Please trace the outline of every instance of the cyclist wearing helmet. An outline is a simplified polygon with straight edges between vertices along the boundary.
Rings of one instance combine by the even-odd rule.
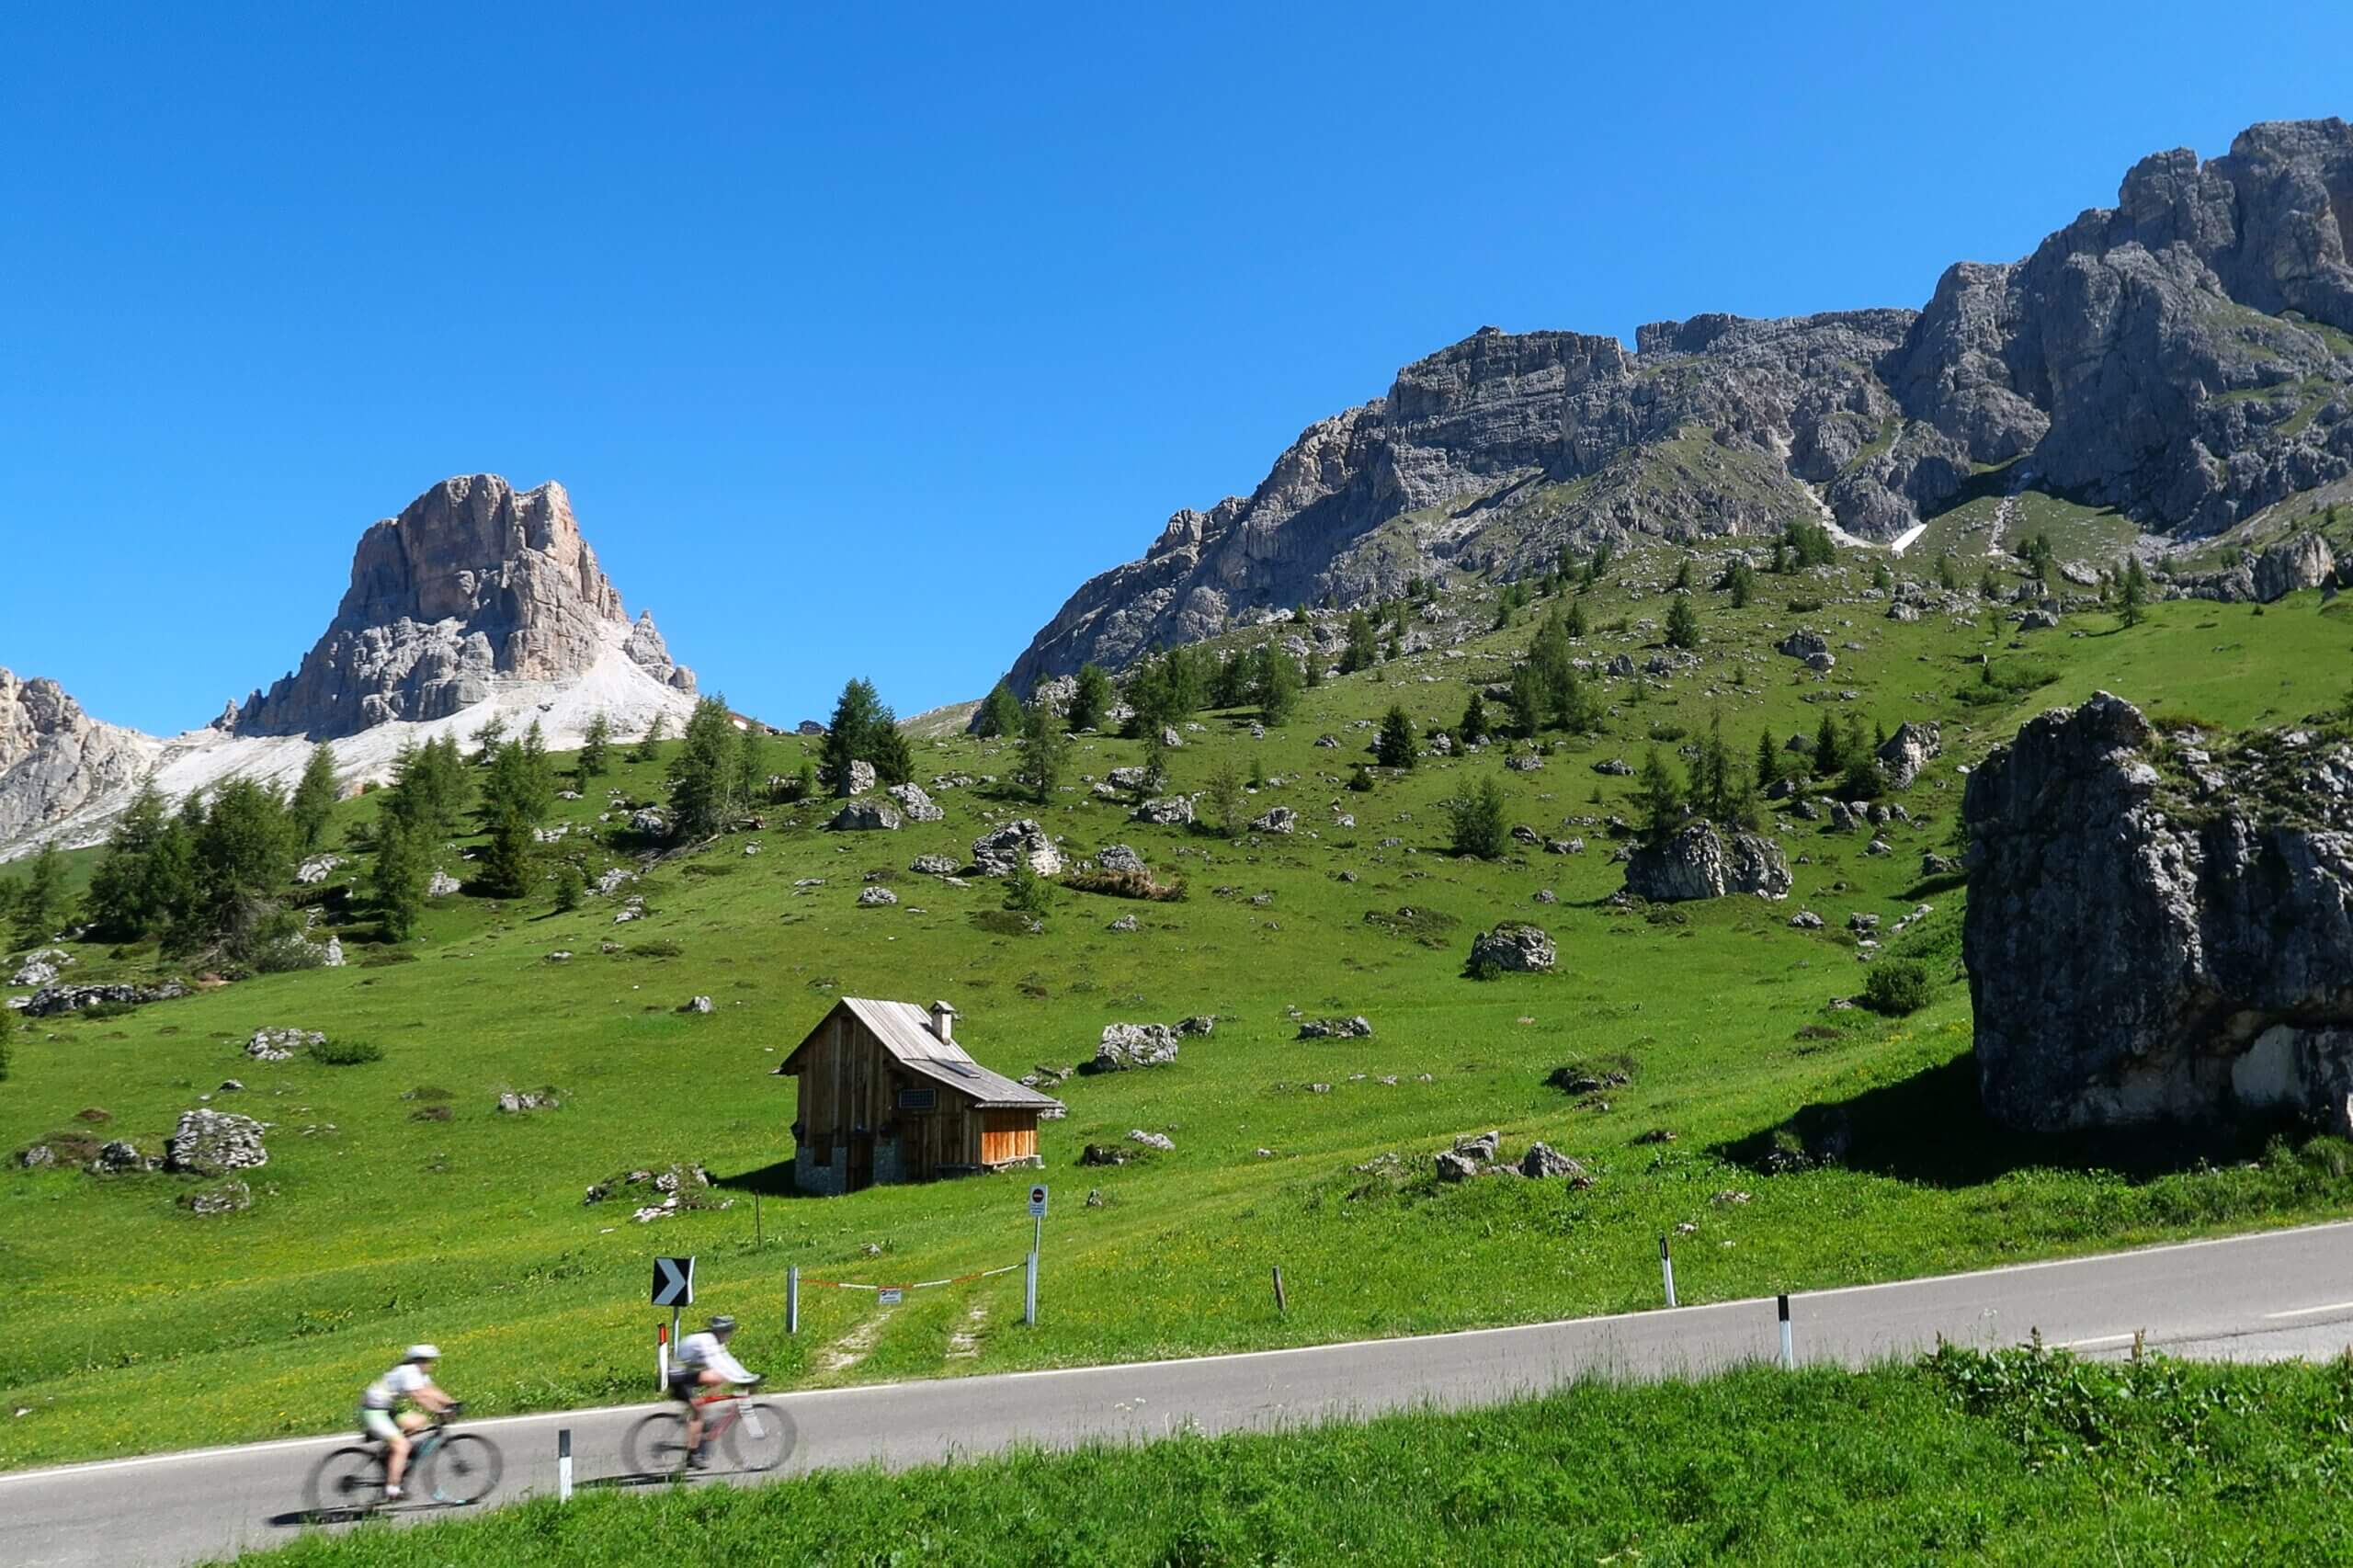
[[[701,1407],[695,1402],[698,1392],[706,1387],[756,1384],[761,1379],[743,1367],[726,1348],[737,1324],[730,1315],[712,1316],[704,1330],[687,1335],[678,1346],[669,1371],[668,1393],[686,1405],[688,1467],[701,1469],[706,1463],[701,1449],[703,1425]]]
[[[454,1403],[434,1382],[432,1374],[441,1353],[431,1344],[411,1346],[401,1363],[369,1384],[362,1394],[361,1426],[365,1434],[384,1443],[386,1456],[386,1499],[396,1501],[404,1496],[402,1483],[411,1447],[410,1435],[430,1424],[431,1415],[449,1411]],[[399,1410],[404,1403],[418,1408]]]

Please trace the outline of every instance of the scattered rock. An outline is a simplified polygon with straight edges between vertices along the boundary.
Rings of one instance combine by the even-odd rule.
[[[1790,916],[1788,922],[1789,926],[1801,929],[1818,930],[1824,928],[1824,922],[1820,915],[1809,910],[1802,909]]]
[[[31,1017],[50,1017],[74,1012],[102,1004],[136,1005],[179,998],[188,994],[187,988],[176,980],[153,986],[142,986],[125,983],[45,986],[32,994],[20,1010]]]
[[[1106,927],[1108,931],[1120,933],[1131,933],[1140,931],[1142,926],[1137,916],[1131,914],[1121,916],[1108,924]]]
[[[426,886],[427,897],[438,898],[455,895],[461,891],[461,884],[457,879],[437,869],[429,876]],[[610,891],[601,887],[599,891]]]
[[[268,1163],[263,1142],[264,1124],[249,1117],[200,1107],[182,1113],[165,1150],[164,1169],[175,1172],[218,1175],[230,1170],[257,1168]]]
[[[1298,813],[1290,807],[1276,806],[1251,822],[1253,831],[1288,835],[1295,831]]]
[[[1479,935],[1472,943],[1469,962],[1473,971],[1486,966],[1515,972],[1542,972],[1553,970],[1557,958],[1554,940],[1541,928],[1527,923],[1505,922]]]
[[[552,1088],[534,1091],[506,1091],[499,1094],[495,1102],[496,1112],[514,1116],[538,1110],[560,1108],[563,1103],[561,1094]]]
[[[1518,1166],[1521,1176],[1531,1179],[1562,1178],[1574,1179],[1586,1175],[1584,1167],[1575,1160],[1552,1149],[1543,1142],[1536,1142],[1527,1150]]]
[[[1133,812],[1132,820],[1160,825],[1190,825],[1196,821],[1192,798],[1185,796],[1167,796],[1144,801]]]
[[[267,1062],[282,1062],[326,1043],[328,1038],[322,1032],[290,1028],[265,1028],[255,1032],[244,1047],[244,1053],[253,1059]]]
[[[973,861],[983,875],[997,877],[1011,876],[1017,862],[1024,858],[1039,876],[1052,876],[1061,873],[1063,864],[1061,853],[1045,830],[1036,820],[1024,818],[1012,821],[972,841]]]
[[[1904,721],[1876,753],[1892,789],[1908,790],[1927,765],[1941,754],[1941,727],[1937,723]]]
[[[1297,1038],[1302,1040],[1370,1038],[1374,1030],[1367,1018],[1360,1015],[1343,1018],[1313,1018],[1302,1021]]]
[[[1160,1152],[1173,1153],[1175,1149],[1174,1142],[1165,1135],[1139,1129],[1131,1131],[1127,1136],[1129,1142]]]
[[[869,885],[860,889],[856,903],[862,907],[873,907],[895,905],[899,901],[896,893],[889,887],[878,885]]]
[[[1105,871],[1136,875],[1148,875],[1148,869],[1142,857],[1133,848],[1124,844],[1114,844],[1105,847],[1096,857],[1097,865]]]
[[[910,782],[889,787],[886,794],[898,802],[905,820],[917,822],[936,822],[944,820],[945,812],[919,786]]]
[[[695,995],[680,1007],[679,1011],[698,1015],[708,1015],[712,1013],[714,1009],[712,999],[707,995]]]
[[[901,815],[892,806],[879,801],[854,801],[845,803],[826,824],[827,830],[837,832],[895,831],[901,826]]]
[[[910,866],[910,870],[917,874],[943,877],[954,876],[961,869],[961,863],[951,857],[937,853],[928,853],[916,857]]]
[[[249,1210],[254,1200],[249,1185],[241,1179],[229,1178],[184,1193],[177,1201],[195,1216],[207,1217]]]

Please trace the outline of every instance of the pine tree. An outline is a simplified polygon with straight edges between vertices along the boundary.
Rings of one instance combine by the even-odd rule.
[[[1874,561],[1871,581],[1874,588],[1882,592],[1892,589],[1893,578],[1884,561]]]
[[[2000,597],[1999,585],[1992,568],[1989,564],[1982,569],[1978,586],[1981,598],[1989,602],[1996,600]]]
[[[1755,574],[1745,558],[1736,558],[1727,572],[1725,582],[1731,607],[1736,609],[1746,608],[1753,597]]]
[[[585,877],[577,863],[566,858],[557,868],[551,908],[555,914],[569,913],[578,908],[585,892]]]
[[[690,843],[710,839],[726,828],[747,809],[741,743],[722,698],[705,697],[697,701],[667,770],[670,824],[673,838]]]
[[[886,705],[881,710],[881,722],[872,738],[870,759],[875,769],[878,781],[887,787],[913,782],[914,760],[911,746],[904,732],[899,727],[893,711]]]
[[[1635,801],[1643,820],[1643,834],[1646,842],[1654,846],[1665,843],[1681,826],[1684,789],[1656,744],[1652,744],[1638,776]]]
[[[1347,623],[1346,642],[1340,664],[1341,674],[1347,675],[1370,667],[1376,658],[1377,638],[1372,623],[1360,608],[1351,611]]]
[[[1669,608],[1665,624],[1665,640],[1669,646],[1684,650],[1695,649],[1700,642],[1699,621],[1689,594],[1677,594]]]
[[[1940,556],[1938,562],[1937,574],[1939,586],[1948,593],[1957,591],[1960,586],[1960,576],[1957,563],[1952,554],[1949,551]]]
[[[31,864],[29,874],[16,894],[15,906],[17,943],[28,946],[43,942],[65,926],[72,913],[72,901],[67,889],[67,868],[53,840],[44,842]]]
[[[1671,585],[1674,591],[1688,593],[1693,587],[1693,578],[1690,560],[1687,555],[1678,562],[1677,574]]]
[[[384,936],[398,942],[412,935],[426,908],[433,844],[417,824],[389,802],[380,810],[376,859],[370,873],[370,887]]]
[[[134,942],[156,936],[187,915],[193,895],[193,846],[187,826],[168,812],[159,793],[151,786],[144,787],[112,828],[102,859],[94,874],[87,899],[88,916],[97,936],[117,942]]]
[[[641,763],[655,760],[658,756],[657,747],[667,738],[666,713],[657,712],[631,754],[632,760]]]
[[[1760,730],[1756,755],[1755,786],[1761,790],[1770,787],[1779,778],[1779,754],[1774,743],[1770,730]]]
[[[1038,872],[1027,855],[1017,856],[1007,880],[1002,905],[1006,911],[1023,915],[1040,922],[1051,911],[1054,885]]]
[[[1261,645],[1251,698],[1258,706],[1262,722],[1270,728],[1287,723],[1296,710],[1303,685],[1299,665],[1287,653],[1268,645]]]
[[[1021,722],[1019,703],[1006,684],[1001,679],[992,689],[983,703],[977,716],[974,733],[979,738],[999,738],[1017,734]]]
[[[494,759],[506,736],[506,725],[504,720],[494,717],[485,722],[470,736],[477,750],[471,760],[474,767],[487,767]]]
[[[1522,737],[1533,738],[1540,730],[1551,711],[1551,695],[1541,672],[1533,661],[1517,666],[1510,682],[1507,701],[1514,727]]]
[[[1493,777],[1482,778],[1467,794],[1449,801],[1451,851],[1456,855],[1492,859],[1501,856],[1508,841],[1506,792]]]
[[[189,949],[214,942],[240,960],[251,958],[262,943],[276,935],[277,895],[290,880],[295,839],[279,791],[247,778],[233,778],[215,789],[193,843],[197,894],[192,912],[197,924],[182,931],[182,941]]]
[[[1474,687],[1469,695],[1462,716],[1457,726],[1458,738],[1466,744],[1475,744],[1484,740],[1487,734],[1487,722],[1482,693]]]
[[[883,709],[873,684],[864,678],[851,678],[842,690],[821,747],[822,773],[835,798],[849,797],[853,761],[871,762],[875,740],[882,722]]]
[[[1572,639],[1581,640],[1589,634],[1589,625],[1584,599],[1581,595],[1572,600],[1565,614],[1563,624],[1566,635]]]
[[[601,710],[592,716],[583,734],[583,743],[576,758],[575,772],[579,778],[585,780],[600,777],[608,771],[612,727],[607,715]]]
[[[1222,756],[1213,765],[1206,781],[1203,795],[1217,828],[1229,838],[1239,838],[1246,829],[1245,794],[1242,778],[1229,758]]]
[[[1104,671],[1090,662],[1082,665],[1075,677],[1075,687],[1067,716],[1069,728],[1074,731],[1098,729],[1111,704],[1113,694],[1112,684]]]
[[[1832,777],[1843,772],[1846,756],[1835,721],[1832,716],[1825,712],[1818,727],[1813,754],[1813,772],[1818,777]]]
[[[322,846],[333,809],[338,797],[335,754],[330,744],[323,743],[313,746],[288,808],[298,850],[308,852]]]
[[[1031,779],[1038,802],[1048,805],[1058,788],[1067,763],[1068,743],[1062,720],[1054,715],[1047,703],[1034,699],[1026,715],[1020,748],[1022,771]]]
[[[2123,625],[2127,628],[2138,627],[2143,618],[2143,608],[2148,596],[2148,578],[2138,558],[2134,557],[2130,560],[2123,574],[2121,587]]]
[[[1399,768],[1413,767],[1417,750],[1411,722],[1401,706],[1392,705],[1384,717],[1378,738],[1376,753],[1379,762],[1385,767]]]

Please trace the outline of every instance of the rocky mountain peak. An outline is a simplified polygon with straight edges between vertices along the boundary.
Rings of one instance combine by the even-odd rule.
[[[1347,605],[1398,595],[1413,578],[1456,569],[1513,577],[1601,542],[1775,533],[1794,520],[1827,520],[1861,541],[1890,541],[1952,504],[1990,468],[2016,463],[2008,478],[2127,512],[2150,533],[2203,537],[2353,470],[2353,130],[2325,119],[2254,125],[2210,162],[2182,149],[2144,158],[2122,178],[2116,207],[2085,211],[2019,262],[1952,266],[1924,310],[1870,309],[1765,322],[1714,312],[1641,326],[1631,354],[1613,336],[1487,327],[1399,370],[1386,395],[1308,426],[1249,495],[1172,515],[1143,557],[1081,585],[1012,667],[1017,691],[1093,661],[1109,667],[1302,601]]]
[[[22,679],[0,667],[0,847],[36,834],[97,801],[116,795],[135,784],[152,762],[157,744],[132,731],[94,721],[55,680],[40,677]]]
[[[566,492],[553,482],[522,492],[495,475],[446,479],[361,536],[348,588],[329,628],[295,672],[244,702],[233,726],[238,735],[346,736],[387,722],[444,719],[491,697],[503,684],[583,677],[617,652],[653,680],[683,694],[694,690],[693,674],[673,662],[649,614],[632,625],[578,526]]]

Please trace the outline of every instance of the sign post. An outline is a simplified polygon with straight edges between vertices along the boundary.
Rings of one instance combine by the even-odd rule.
[[[1659,1244],[1659,1254],[1663,1276],[1665,1303],[1668,1308],[1677,1307],[1677,1301],[1668,1236],[1662,1234]]]
[[[1795,1365],[1790,1301],[1788,1294],[1782,1294],[1778,1299],[1780,1365],[1786,1369],[1793,1369]]]
[[[788,1335],[797,1335],[800,1312],[800,1270],[797,1265],[788,1267],[788,1299],[787,1303]]]
[[[657,1257],[654,1261],[651,1295],[652,1304],[657,1307],[668,1306],[673,1310],[668,1340],[664,1343],[659,1360],[664,1383],[667,1383],[668,1359],[677,1341],[681,1307],[693,1301],[693,1277],[695,1257]]]
[[[560,1502],[568,1502],[572,1497],[574,1486],[574,1471],[571,1427],[559,1428],[558,1460],[558,1497]]]
[[[1033,1246],[1026,1261],[1024,1325],[1034,1326],[1037,1319],[1038,1274],[1042,1240],[1042,1223],[1048,1210],[1049,1188],[1044,1183],[1038,1183],[1030,1187],[1029,1195],[1029,1212],[1033,1221]]]

